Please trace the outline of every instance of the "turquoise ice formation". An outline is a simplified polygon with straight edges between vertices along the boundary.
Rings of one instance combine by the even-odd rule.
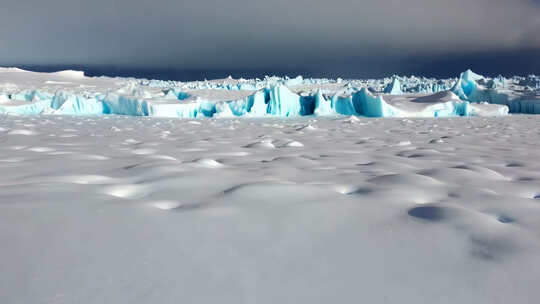
[[[442,80],[414,77],[395,77],[378,80],[344,80],[269,77],[251,80],[226,78],[221,80],[201,81],[184,83],[143,79],[99,78],[104,84],[120,82],[121,87],[105,86],[101,91],[99,87],[92,90],[81,90],[72,86],[64,88],[36,87],[19,89],[21,85],[0,86],[0,114],[31,115],[45,114],[68,115],[104,115],[111,114],[137,116],[168,117],[193,119],[215,117],[293,117],[311,115],[320,116],[343,115],[354,115],[370,117],[443,117],[466,116],[502,116],[513,113],[540,114],[540,77],[535,76],[506,78],[502,77],[488,78],[467,70],[459,78]],[[99,80],[83,76],[81,82],[90,79]]]

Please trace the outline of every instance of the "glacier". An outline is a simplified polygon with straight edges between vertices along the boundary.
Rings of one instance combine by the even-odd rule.
[[[304,78],[300,76],[295,78],[268,76],[263,79],[234,79],[230,77],[223,79],[187,82],[166,81],[129,78],[87,77],[81,71],[62,71],[54,73],[37,73],[11,68],[0,68],[0,113],[15,115],[105,115],[109,114],[193,119],[231,117],[281,117],[351,115],[371,117],[446,117],[469,116],[504,116],[510,113],[540,114],[540,77],[534,76],[505,78],[500,76],[491,79],[468,70],[455,79],[435,79],[415,76],[407,77],[395,76],[383,79],[356,80]]]

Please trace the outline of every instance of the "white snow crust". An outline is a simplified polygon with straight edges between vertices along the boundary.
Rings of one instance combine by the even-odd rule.
[[[88,117],[55,115],[33,116],[0,115],[0,298],[2,303],[521,303],[534,303],[540,296],[540,159],[539,117],[531,115],[485,118],[481,117],[380,119],[353,116],[337,117],[257,118],[187,120],[109,115]]]

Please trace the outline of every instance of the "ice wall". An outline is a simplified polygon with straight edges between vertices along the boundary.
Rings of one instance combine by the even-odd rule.
[[[115,114],[119,115],[185,118],[191,119],[209,117],[258,117],[265,116],[292,117],[310,115],[324,116],[333,115],[360,115],[370,117],[442,117],[484,115],[481,103],[471,108],[468,101],[458,100],[446,101],[433,94],[432,100],[419,102],[411,101],[404,103],[395,104],[387,102],[383,95],[374,95],[364,88],[353,93],[341,92],[326,97],[319,89],[315,95],[301,96],[292,92],[286,86],[281,85],[259,91],[242,99],[225,101],[214,101],[197,98],[189,100],[170,99],[166,98],[139,98],[131,96],[124,96],[111,93],[103,95],[86,96],[64,92],[59,92],[48,100],[20,101],[4,98],[0,104],[0,113],[23,114],[54,114],[87,115]],[[528,112],[535,112],[537,103],[533,101],[526,103],[524,101],[513,106],[529,106]],[[504,115],[506,106],[490,105],[498,109],[488,111],[499,115]],[[467,109],[477,109],[473,111]]]

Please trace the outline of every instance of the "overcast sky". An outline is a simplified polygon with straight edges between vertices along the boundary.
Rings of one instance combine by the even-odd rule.
[[[487,53],[496,63],[498,55],[504,58],[501,69],[522,69],[525,73],[540,69],[539,55],[540,45],[540,0],[534,0],[266,0],[199,0],[193,1],[157,0],[1,0],[0,15],[0,64],[51,65],[113,65],[124,68],[151,68],[245,70],[341,70],[345,73],[355,70],[404,73],[431,69],[433,64],[466,65]],[[522,65],[517,67],[507,64],[515,58]]]

